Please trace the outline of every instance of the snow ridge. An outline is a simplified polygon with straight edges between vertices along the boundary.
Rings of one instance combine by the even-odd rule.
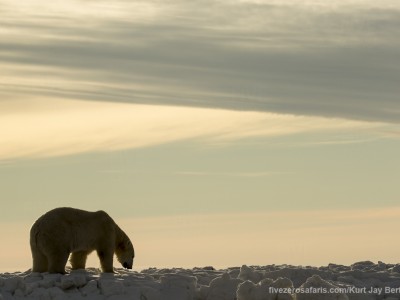
[[[63,300],[70,299],[100,299],[120,300],[124,299],[143,300],[312,300],[364,300],[381,299],[400,300],[400,265],[387,264],[380,262],[376,264],[369,261],[365,261],[346,266],[333,264],[323,267],[307,267],[284,265],[254,266],[244,266],[217,270],[212,267],[185,269],[180,268],[166,269],[149,268],[140,272],[117,269],[115,274],[106,273],[102,274],[98,269],[92,268],[70,271],[67,275],[43,273],[20,272],[0,274],[0,300],[17,299]]]

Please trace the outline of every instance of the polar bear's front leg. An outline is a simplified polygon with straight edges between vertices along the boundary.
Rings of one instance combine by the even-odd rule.
[[[71,255],[70,261],[72,269],[74,270],[79,269],[85,269],[86,262],[88,254],[89,254],[88,251],[76,251],[78,252],[73,252]]]
[[[109,250],[97,250],[97,253],[100,260],[100,264],[103,272],[110,273],[114,273],[113,264],[113,260],[114,252]]]

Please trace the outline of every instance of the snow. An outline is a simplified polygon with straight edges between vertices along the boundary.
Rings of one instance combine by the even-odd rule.
[[[97,269],[93,268],[71,271],[67,275],[43,273],[20,272],[0,274],[0,300],[19,299],[59,300],[70,299],[102,299],[119,300],[123,299],[144,300],[306,300],[361,300],[383,299],[400,300],[400,265],[389,264],[364,261],[348,266],[332,264],[322,267],[307,267],[284,265],[248,266],[236,267],[218,270],[210,267],[187,269],[178,268],[168,269],[149,268],[138,272],[118,268],[114,274],[102,273]]]

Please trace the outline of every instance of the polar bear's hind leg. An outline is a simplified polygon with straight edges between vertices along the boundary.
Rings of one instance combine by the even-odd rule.
[[[40,247],[39,246],[37,242],[38,240],[39,232],[40,232],[37,224],[35,223],[32,227],[30,233],[30,245],[33,263],[32,268],[32,272],[47,272],[48,270],[48,261],[47,257]]]
[[[57,253],[47,256],[49,257],[48,262],[48,272],[51,273],[56,273],[65,274],[65,267],[70,253],[65,251],[58,251]]]
[[[32,272],[47,272],[48,270],[48,261],[46,256],[36,248],[32,247],[32,255],[33,261]]]

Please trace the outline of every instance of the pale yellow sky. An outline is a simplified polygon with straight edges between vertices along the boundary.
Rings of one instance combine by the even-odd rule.
[[[360,260],[382,260],[395,263],[399,243],[395,236],[400,224],[400,207],[394,206],[396,191],[393,177],[398,171],[398,162],[391,163],[392,154],[373,162],[374,150],[358,162],[357,151],[367,146],[387,148],[398,140],[387,132],[396,127],[391,124],[260,112],[244,112],[215,109],[61,100],[19,100],[1,102],[0,135],[0,174],[2,178],[3,218],[0,235],[11,245],[0,254],[0,271],[24,270],[30,267],[29,234],[30,224],[45,211],[58,206],[72,206],[91,210],[104,209],[110,213],[132,238],[137,250],[136,267],[189,267],[209,265],[224,267],[246,264],[268,264],[323,265],[331,262],[347,264]],[[91,255],[89,265],[98,266],[97,256]],[[223,161],[233,154],[233,160]]]

